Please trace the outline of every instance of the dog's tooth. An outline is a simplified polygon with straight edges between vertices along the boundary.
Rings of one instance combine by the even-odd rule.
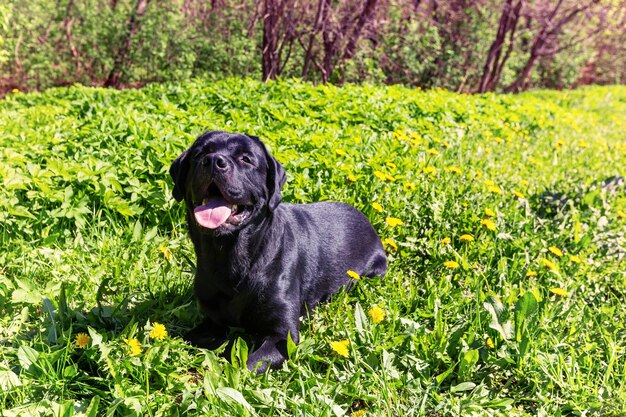
[[[204,198],[202,201],[202,205],[207,205],[208,203],[208,197]]]
[[[238,208],[239,207],[235,204],[233,204],[231,210],[232,212],[236,212]]]

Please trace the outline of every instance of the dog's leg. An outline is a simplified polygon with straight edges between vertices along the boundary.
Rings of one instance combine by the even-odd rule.
[[[256,370],[257,373],[264,373],[268,367],[275,369],[279,368],[288,357],[287,348],[287,339],[283,336],[275,336],[264,339],[260,347],[250,354],[247,362],[247,366],[250,371]],[[298,333],[292,336],[293,340],[297,343],[298,339]]]
[[[217,325],[207,318],[202,323],[191,330],[183,337],[185,341],[197,347],[204,348],[211,350],[217,349],[219,347],[228,340],[228,328]]]

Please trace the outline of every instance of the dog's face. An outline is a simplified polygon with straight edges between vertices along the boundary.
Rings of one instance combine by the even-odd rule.
[[[174,181],[173,197],[178,201],[186,200],[188,210],[192,213],[196,225],[202,233],[212,235],[225,235],[241,229],[258,218],[275,209],[281,200],[281,190],[285,180],[285,172],[282,166],[271,156],[257,137],[214,131],[204,133],[182,154],[175,160],[170,168],[170,174]]]

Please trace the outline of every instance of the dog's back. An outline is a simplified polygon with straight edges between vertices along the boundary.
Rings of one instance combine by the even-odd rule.
[[[366,217],[358,210],[347,204],[335,202],[321,202],[306,204],[281,204],[275,214],[285,220],[288,227],[286,238],[283,243],[296,246],[293,251],[294,261],[298,263],[297,273],[302,275],[304,285],[302,289],[303,302],[308,308],[312,308],[320,301],[324,300],[343,286],[351,284],[351,279],[347,271],[353,271],[362,276],[383,276],[387,268],[386,256],[380,239]],[[293,233],[293,239],[288,235]]]

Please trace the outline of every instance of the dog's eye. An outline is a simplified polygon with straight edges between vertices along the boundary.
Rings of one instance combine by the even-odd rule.
[[[243,162],[248,164],[252,164],[252,160],[251,159],[248,155],[245,154],[240,157],[240,158]]]

